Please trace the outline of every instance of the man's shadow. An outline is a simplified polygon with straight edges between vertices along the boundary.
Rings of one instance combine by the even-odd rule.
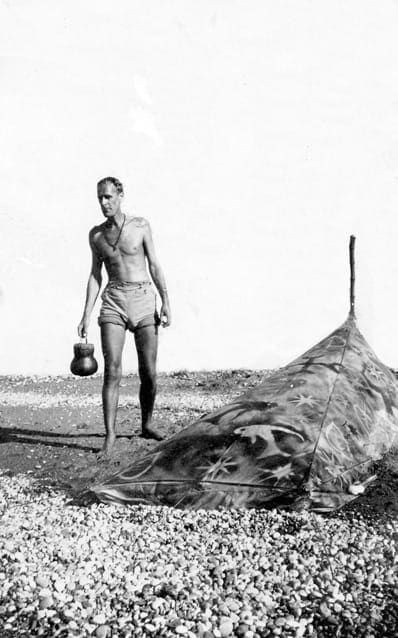
[[[94,447],[89,445],[83,445],[69,441],[61,441],[58,439],[77,439],[82,438],[86,439],[93,438],[104,438],[105,433],[67,433],[60,433],[21,428],[9,427],[0,426],[0,444],[9,443],[26,443],[30,445],[45,445],[53,447],[76,449],[88,452],[98,452],[98,447]],[[131,438],[130,435],[119,434],[116,438]],[[49,438],[56,440],[48,440]]]

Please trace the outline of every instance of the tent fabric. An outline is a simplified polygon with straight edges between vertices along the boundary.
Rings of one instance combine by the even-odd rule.
[[[140,502],[197,508],[234,507],[273,507],[279,505],[308,508],[317,511],[329,511],[339,508],[356,497],[356,493],[371,480],[373,463],[382,456],[398,438],[398,385],[391,370],[378,360],[358,329],[355,318],[352,312],[344,324],[296,360],[266,377],[259,385],[220,409],[206,415],[99,485],[91,489],[100,500],[134,504]]]

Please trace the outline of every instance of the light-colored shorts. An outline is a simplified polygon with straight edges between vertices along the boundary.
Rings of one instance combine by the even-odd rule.
[[[101,296],[102,300],[102,304],[98,321],[99,326],[105,323],[110,323],[122,326],[132,332],[140,328],[159,324],[159,317],[156,308],[156,296],[150,281],[139,282],[123,282],[111,281],[106,286]]]

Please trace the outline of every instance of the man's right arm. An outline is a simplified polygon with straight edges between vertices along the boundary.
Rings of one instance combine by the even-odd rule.
[[[98,254],[93,238],[93,231],[91,231],[89,237],[90,246],[92,255],[92,265],[87,285],[85,305],[82,318],[78,326],[78,335],[82,338],[87,337],[91,314],[98,296],[102,282],[102,273],[101,273],[103,261]]]

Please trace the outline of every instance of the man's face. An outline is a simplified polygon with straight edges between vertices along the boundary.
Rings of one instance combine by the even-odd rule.
[[[121,201],[123,197],[123,193],[118,193],[116,187],[111,182],[107,182],[98,186],[98,192],[97,192],[99,204],[100,204],[102,212],[107,219],[111,218],[115,216],[120,211]]]

